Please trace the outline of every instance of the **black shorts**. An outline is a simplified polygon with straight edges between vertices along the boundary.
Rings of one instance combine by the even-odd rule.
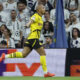
[[[37,49],[41,47],[42,47],[42,43],[38,40],[40,39],[31,39],[27,40],[24,44],[24,47],[28,47],[32,50],[33,49]]]

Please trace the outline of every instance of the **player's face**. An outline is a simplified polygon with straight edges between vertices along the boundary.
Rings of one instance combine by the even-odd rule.
[[[41,13],[44,14],[45,14],[45,8],[42,4],[41,9]]]

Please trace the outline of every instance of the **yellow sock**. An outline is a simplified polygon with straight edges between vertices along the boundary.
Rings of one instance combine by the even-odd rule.
[[[5,56],[5,58],[23,58],[23,56],[21,52],[14,52],[16,53],[12,53]]]
[[[46,60],[46,56],[40,56],[40,62],[42,66],[42,68],[45,74],[46,72],[47,74],[47,67]]]

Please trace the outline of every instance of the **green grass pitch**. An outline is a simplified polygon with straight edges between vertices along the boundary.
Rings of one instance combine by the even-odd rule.
[[[50,77],[46,78],[42,77],[0,77],[0,80],[80,80],[80,77]]]

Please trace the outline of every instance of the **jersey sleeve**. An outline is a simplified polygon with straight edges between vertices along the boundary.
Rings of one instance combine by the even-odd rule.
[[[31,21],[32,19],[35,23],[37,21],[37,17],[38,16],[34,15],[31,17]]]

